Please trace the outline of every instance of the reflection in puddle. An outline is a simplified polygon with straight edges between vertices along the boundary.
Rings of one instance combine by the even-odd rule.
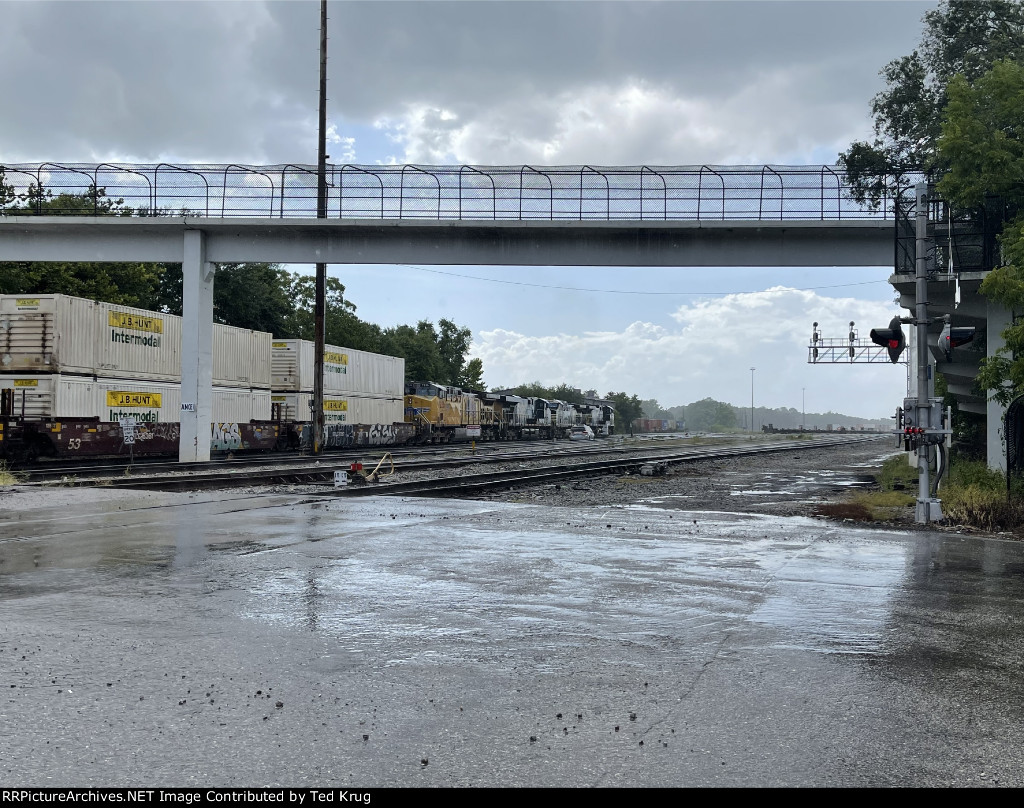
[[[731,496],[754,495],[795,495],[797,492],[785,491],[759,490],[734,490],[729,492]]]
[[[880,654],[895,588],[902,582],[906,548],[899,544],[881,544],[866,546],[830,545],[814,545],[814,550],[794,558],[780,573],[772,584],[770,597],[749,617],[752,622],[766,624],[784,631],[775,646],[783,648],[799,648],[831,654]]]

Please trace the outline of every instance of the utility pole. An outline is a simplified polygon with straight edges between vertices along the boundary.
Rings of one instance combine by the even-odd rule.
[[[324,436],[324,405],[323,388],[325,336],[326,263],[316,263],[316,273],[314,319],[315,323],[314,344],[314,387],[312,421],[313,433],[312,438],[313,454],[321,454]],[[327,0],[321,0],[320,7],[319,111],[318,155],[317,219],[327,219],[326,148],[326,99],[327,77]]]
[[[922,182],[915,186],[916,207],[915,254],[915,312],[917,367],[917,394],[915,423],[919,426],[931,426],[934,420],[929,417],[932,409],[929,394],[929,352],[927,347],[928,305],[927,251],[928,247],[928,185]],[[920,439],[917,446],[919,483],[919,490],[915,513],[915,521],[924,524],[942,519],[940,502],[930,496],[929,473],[929,442]]]

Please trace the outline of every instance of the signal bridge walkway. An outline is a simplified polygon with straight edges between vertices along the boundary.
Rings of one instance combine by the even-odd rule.
[[[241,262],[544,266],[799,267],[894,266],[895,229],[891,203],[872,210],[853,202],[845,177],[828,166],[799,167],[767,166],[626,167],[329,166],[327,216],[317,220],[315,166],[67,164],[0,165],[0,181],[17,196],[0,209],[0,261],[129,261],[182,263],[184,271],[182,401],[195,407],[182,412],[181,461],[209,460],[199,426],[212,420],[212,299],[216,264]]]

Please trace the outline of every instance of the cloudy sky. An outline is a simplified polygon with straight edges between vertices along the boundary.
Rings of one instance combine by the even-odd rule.
[[[852,140],[870,137],[869,99],[882,87],[878,72],[887,61],[911,52],[921,37],[921,16],[936,3],[859,0],[660,2],[396,1],[329,3],[329,149],[333,163],[619,164],[830,164]],[[709,397],[749,406],[752,365],[757,405],[799,407],[882,418],[893,411],[906,388],[902,366],[807,366],[805,345],[815,319],[829,336],[841,337],[851,319],[863,330],[886,324],[896,311],[886,269],[664,269],[441,267],[333,267],[363,317],[385,325],[448,317],[471,328],[489,386],[535,380],[635,393],[669,406]],[[224,1],[0,2],[0,161],[315,163],[319,3]]]

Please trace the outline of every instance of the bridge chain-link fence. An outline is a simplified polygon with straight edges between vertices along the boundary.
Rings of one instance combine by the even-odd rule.
[[[358,165],[328,166],[328,218],[365,219],[647,221],[698,220],[806,220],[892,219],[892,207],[886,199],[874,208],[855,202],[843,173],[829,166],[663,166],[593,167]],[[104,215],[309,218],[317,215],[317,167],[293,164],[268,166],[189,164],[40,164],[0,164],[0,180],[8,191],[0,194],[0,215]]]

